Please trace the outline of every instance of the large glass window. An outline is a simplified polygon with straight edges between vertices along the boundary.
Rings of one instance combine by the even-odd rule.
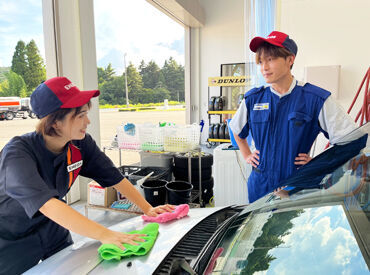
[[[34,130],[37,121],[29,110],[29,100],[20,100],[29,97],[33,90],[46,78],[44,44],[42,20],[42,1],[36,1],[22,0],[16,1],[4,0],[0,2],[0,107],[0,151],[13,136],[24,134]]]
[[[185,124],[184,61],[184,27],[167,16],[145,1],[122,1],[116,0],[107,2],[103,0],[94,0],[94,6],[98,75],[99,88],[101,92],[99,99],[101,127],[101,146],[109,146],[116,133],[117,127],[129,123],[137,124],[147,122],[155,124],[162,122],[172,122],[176,124]],[[139,162],[138,154],[125,152],[123,161],[125,164]],[[117,164],[118,154],[113,152],[106,152]],[[164,101],[169,102],[166,107]]]

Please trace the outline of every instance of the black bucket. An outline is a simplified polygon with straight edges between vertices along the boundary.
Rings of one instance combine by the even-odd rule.
[[[166,198],[166,189],[165,187],[167,183],[167,181],[158,179],[159,180],[148,180],[144,182],[141,186],[144,190],[145,198],[153,207],[165,204]]]
[[[166,184],[166,188],[168,192],[168,203],[170,204],[177,205],[186,203],[190,203],[191,197],[191,191],[193,188],[192,184],[189,183],[184,181],[173,181]]]

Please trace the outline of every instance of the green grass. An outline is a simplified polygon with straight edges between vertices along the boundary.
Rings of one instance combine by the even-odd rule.
[[[136,104],[129,104],[129,108],[136,108],[149,107],[153,107],[164,106],[164,103],[162,102],[158,103],[150,103],[140,104],[142,103]],[[105,105],[100,105],[99,108],[101,109],[118,108],[127,109],[127,108],[126,104],[122,105],[104,104]],[[185,105],[185,102],[171,101],[169,101],[168,104],[169,106],[174,105]]]
[[[152,111],[159,112],[177,111],[183,111],[187,109],[183,108],[175,108],[169,109],[163,110],[165,109],[159,109],[147,107],[148,108],[121,108],[117,111],[122,112],[154,112]]]

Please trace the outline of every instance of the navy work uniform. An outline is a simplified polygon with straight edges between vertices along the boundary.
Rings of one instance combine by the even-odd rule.
[[[356,128],[355,124],[344,111],[331,97],[330,92],[308,83],[304,85],[294,79],[287,93],[281,95],[270,87],[261,87],[252,89],[246,93],[240,107],[230,123],[232,132],[245,140],[250,130],[256,149],[260,151],[259,165],[253,169],[248,180],[248,195],[250,203],[280,187],[280,181],[290,176],[298,167],[294,162],[299,153],[308,153],[317,136],[321,131],[334,144],[337,139]]]
[[[112,186],[120,182],[124,178],[111,161],[97,146],[94,140],[87,133],[84,139],[67,143],[62,153],[57,155],[51,152],[46,148],[42,135],[33,132],[12,139],[4,148],[0,157],[0,274],[18,274],[23,272],[35,265],[41,260],[45,259],[73,243],[69,231],[43,215],[39,210],[46,202],[52,198],[62,199],[67,193],[78,175],[91,178],[104,187]]]

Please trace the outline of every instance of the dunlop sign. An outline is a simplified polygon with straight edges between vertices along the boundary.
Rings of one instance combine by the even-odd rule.
[[[208,80],[208,86],[242,86],[246,85],[250,81],[250,77],[244,76],[233,77],[231,76],[227,76],[225,77],[209,77]]]

